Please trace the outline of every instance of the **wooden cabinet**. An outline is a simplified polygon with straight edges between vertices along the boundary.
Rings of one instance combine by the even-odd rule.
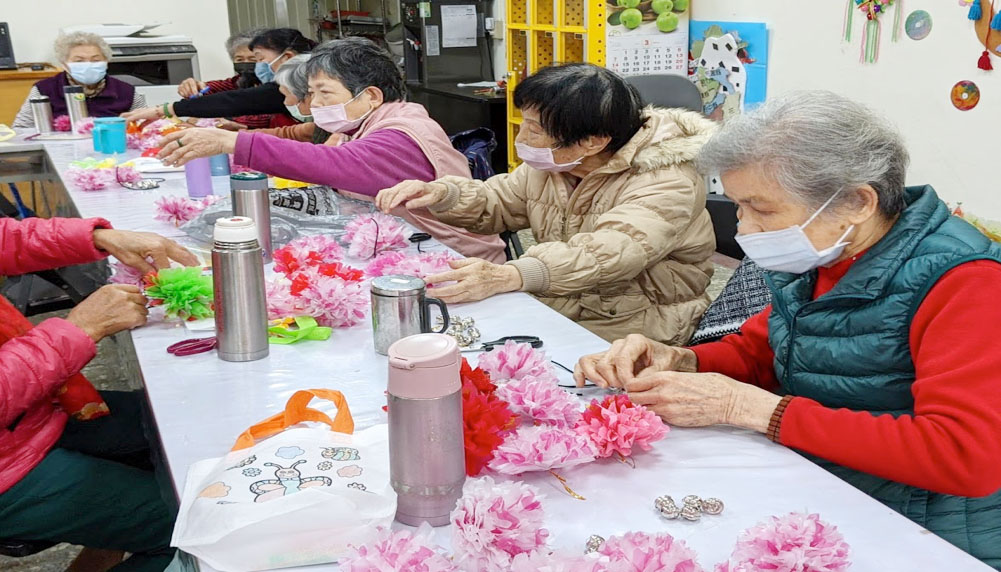
[[[44,64],[46,68],[38,72],[31,69],[31,63],[26,64],[20,64],[18,70],[0,70],[0,122],[11,126],[18,111],[22,105],[32,86],[38,81],[58,74],[60,70],[48,64]]]

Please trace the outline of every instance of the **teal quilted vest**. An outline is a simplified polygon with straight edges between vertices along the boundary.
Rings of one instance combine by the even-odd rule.
[[[950,269],[969,261],[985,259],[1001,262],[1001,248],[963,220],[952,215],[930,186],[906,188],[907,207],[887,235],[856,261],[831,291],[811,301],[817,272],[802,274],[768,273],[766,278],[773,293],[773,308],[769,320],[769,342],[775,353],[774,368],[782,389],[787,394],[808,397],[828,407],[867,411],[875,415],[888,413],[896,416],[913,413],[911,386],[915,374],[909,344],[909,330],[914,313],[935,282]],[[817,458],[811,458],[824,468],[962,549],[1001,571],[1001,491],[979,499],[936,493],[866,474]]]

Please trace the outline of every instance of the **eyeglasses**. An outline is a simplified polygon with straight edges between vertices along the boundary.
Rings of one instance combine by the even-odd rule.
[[[116,165],[115,170],[116,182],[122,187],[131,190],[150,190],[158,188],[160,183],[166,180],[163,178],[145,178],[135,182],[124,181],[120,178],[119,167]]]

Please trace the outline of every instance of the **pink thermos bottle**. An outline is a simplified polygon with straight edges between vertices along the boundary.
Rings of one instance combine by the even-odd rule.
[[[410,336],[393,343],[388,349],[388,415],[391,482],[398,496],[397,521],[415,527],[425,521],[434,526],[445,525],[461,494],[465,478],[463,429],[459,351],[456,341],[447,335],[429,333]]]

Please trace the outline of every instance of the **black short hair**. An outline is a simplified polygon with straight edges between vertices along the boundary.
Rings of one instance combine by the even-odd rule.
[[[321,72],[340,81],[353,95],[357,95],[367,87],[372,86],[381,89],[385,101],[400,101],[406,98],[406,89],[402,73],[387,51],[369,39],[358,37],[351,37],[324,42],[316,49],[307,65],[307,73],[310,78]]]
[[[619,151],[642,127],[646,120],[642,117],[643,101],[637,90],[612,71],[588,63],[574,63],[543,68],[517,85],[514,91],[513,102],[518,109],[532,109],[538,112],[543,129],[557,140],[559,148],[573,145],[591,136],[609,136],[611,140],[605,150],[612,152]]]
[[[249,49],[261,48],[281,53],[288,50],[297,54],[310,52],[318,44],[313,40],[304,36],[299,30],[291,28],[276,28],[263,30],[252,39],[249,45]]]

